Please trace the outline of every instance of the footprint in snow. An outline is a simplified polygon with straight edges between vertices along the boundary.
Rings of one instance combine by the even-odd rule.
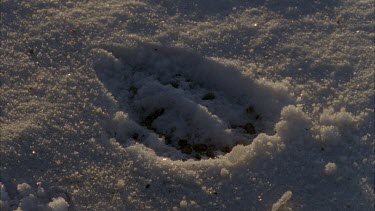
[[[96,51],[96,59],[94,66],[99,79],[118,102],[121,110],[128,114],[129,127],[116,132],[116,139],[121,143],[127,143],[132,140],[141,143],[151,148],[160,156],[168,156],[173,159],[206,158],[213,158],[229,152],[237,144],[250,144],[255,136],[261,132],[267,132],[272,129],[265,125],[261,107],[267,103],[267,91],[268,87],[264,87],[243,74],[236,68],[222,64],[181,49],[164,47],[152,44],[138,44],[132,46],[106,45]],[[275,113],[283,107],[273,99]],[[273,126],[275,120],[269,119]]]

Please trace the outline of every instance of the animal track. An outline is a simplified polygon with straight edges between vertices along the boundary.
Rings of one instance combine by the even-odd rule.
[[[137,128],[131,132],[127,132],[120,142],[124,143],[130,140],[134,140],[154,149],[157,154],[163,154],[165,147],[179,151],[179,156],[169,156],[180,159],[200,158],[213,158],[228,152],[237,144],[250,144],[253,138],[260,132],[268,132],[261,119],[263,115],[259,113],[253,104],[256,94],[248,91],[252,89],[262,90],[255,83],[241,74],[238,70],[198,56],[180,49],[167,48],[150,44],[139,44],[133,47],[113,46],[103,46],[103,50],[97,50],[97,60],[94,67],[100,80],[119,103],[121,109],[129,115],[129,121],[136,121]]]

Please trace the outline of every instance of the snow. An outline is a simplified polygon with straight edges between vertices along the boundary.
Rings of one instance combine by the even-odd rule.
[[[280,208],[283,206],[290,200],[292,196],[292,192],[290,191],[286,191],[288,192],[285,192],[277,202],[272,205],[272,211],[283,210],[290,210],[290,208],[285,208],[287,207]]]
[[[188,204],[186,200],[184,198],[182,201],[181,199],[180,206],[182,208],[187,208]]]
[[[31,187],[30,185],[26,183],[21,183],[23,184],[18,184],[17,186],[17,190],[20,194],[22,196],[27,196],[29,195],[31,191]]]
[[[1,183],[0,182],[1,192],[1,199],[2,201],[6,201],[9,200],[9,196],[6,190],[6,187]]]
[[[52,202],[48,203],[49,207],[54,211],[67,211],[69,206],[69,205],[63,198],[59,197],[60,198],[54,198],[53,197]]]
[[[222,168],[220,171],[220,175],[224,178],[228,178],[230,175],[229,171],[225,168]]]
[[[211,0],[204,1],[142,0],[138,1],[108,0],[73,1],[63,0],[2,0],[1,5],[0,119],[0,166],[1,210],[344,210],[373,210],[375,204],[373,171],[375,163],[374,148],[374,89],[373,2],[368,0],[288,1],[269,1]]]
[[[340,137],[341,135],[339,131],[338,127],[331,125],[327,126],[322,126],[320,129],[320,133],[321,133],[320,137],[322,141],[330,143],[336,144],[340,141]]]
[[[324,171],[327,175],[331,175],[335,173],[337,171],[337,167],[335,163],[330,162],[326,164],[324,170]]]

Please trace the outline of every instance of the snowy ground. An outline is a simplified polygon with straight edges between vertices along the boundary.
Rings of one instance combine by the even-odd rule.
[[[142,0],[136,1],[104,0],[2,0],[1,5],[0,123],[1,141],[1,210],[171,210],[373,210],[375,201],[374,186],[374,21],[374,6],[371,0],[268,0],[264,1],[226,0]]]

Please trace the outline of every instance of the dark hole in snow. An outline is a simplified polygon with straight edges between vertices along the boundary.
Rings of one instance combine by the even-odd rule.
[[[178,88],[179,86],[178,82],[172,82],[171,85],[172,86],[175,88]]]
[[[149,129],[153,129],[154,130],[152,127],[153,122],[165,112],[165,109],[163,108],[159,108],[161,109],[157,109],[147,116],[141,123]]]
[[[214,100],[215,98],[215,94],[213,93],[209,93],[205,94],[202,98],[202,100]]]
[[[134,140],[138,140],[139,134],[138,133],[134,133],[132,136],[132,137]]]
[[[249,106],[246,110],[247,113],[250,114],[254,113],[255,111],[254,107],[253,106]]]
[[[254,127],[251,123],[247,123],[244,127],[245,131],[250,134],[256,134],[255,128]]]

